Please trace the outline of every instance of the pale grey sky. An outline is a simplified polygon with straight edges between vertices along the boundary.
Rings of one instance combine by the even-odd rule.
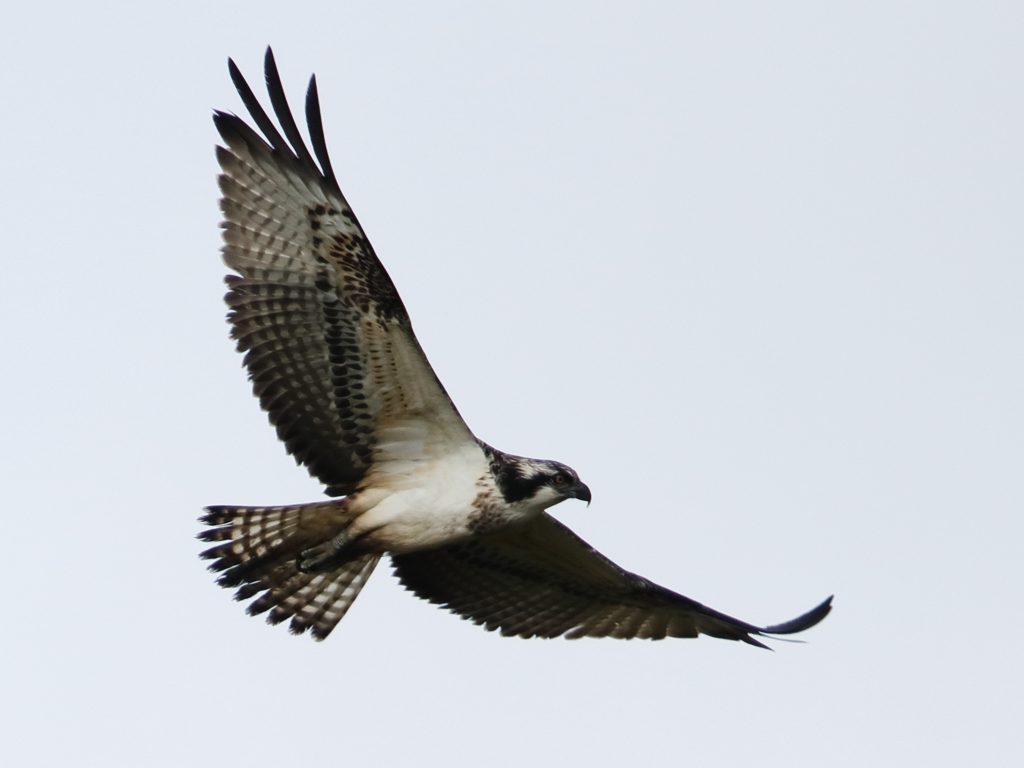
[[[417,764],[803,766],[1014,764],[1022,759],[1020,658],[1024,425],[1024,228],[1024,11],[1018,3],[335,3],[316,4],[90,4],[19,5],[1,29],[3,254],[4,444],[6,628],[0,642],[0,761],[7,765]],[[836,611],[800,645],[777,643],[775,654],[723,641],[518,641],[492,635],[407,595],[382,566],[337,631],[322,645],[247,617],[197,560],[196,519],[205,503],[294,503],[318,498],[319,487],[287,457],[252,396],[224,325],[212,108],[242,110],[224,66],[230,54],[257,85],[265,44],[273,43],[293,104],[317,72],[329,146],[343,187],[405,299],[424,347],[472,429],[500,449],[569,462],[593,488],[594,504],[557,507],[557,516],[621,565],[731,614],[762,624],[791,618],[834,591]]]

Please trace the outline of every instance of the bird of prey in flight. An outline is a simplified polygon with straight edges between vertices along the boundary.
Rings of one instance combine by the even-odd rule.
[[[230,75],[257,130],[236,115],[218,111],[213,119],[225,146],[218,146],[225,264],[236,273],[226,277],[230,324],[257,396],[289,453],[325,486],[327,500],[288,506],[213,506],[200,520],[208,526],[199,536],[215,545],[203,552],[224,587],[235,588],[251,614],[266,613],[271,624],[290,620],[290,631],[325,639],[346,612],[384,554],[389,555],[400,582],[417,595],[501,634],[525,637],[582,637],[649,638],[713,636],[765,647],[757,637],[795,634],[819,623],[830,611],[831,597],[796,619],[764,628],[733,618],[618,567],[545,511],[566,499],[591,500],[591,491],[572,468],[559,462],[508,455],[479,440],[463,421],[420,347],[402,300],[341,191],[326,148],[315,76],[310,82],[304,107],[311,153],[290,111],[271,49],[266,50],[265,75],[276,127],[232,60]]]

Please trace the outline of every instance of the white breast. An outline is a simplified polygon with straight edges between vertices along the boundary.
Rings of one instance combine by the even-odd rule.
[[[428,451],[417,458],[402,458],[377,464],[366,480],[365,489],[351,499],[356,508],[364,508],[349,531],[376,550],[401,553],[453,543],[472,535],[472,521],[476,512],[474,502],[481,493],[483,485],[491,481],[488,462],[482,450],[475,443],[460,447],[458,451],[446,453],[438,458],[430,458]]]

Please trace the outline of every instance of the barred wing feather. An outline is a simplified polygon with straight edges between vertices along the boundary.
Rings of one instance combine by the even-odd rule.
[[[310,82],[305,113],[316,158],[305,145],[287,103],[270,49],[265,60],[268,89],[283,136],[275,127],[233,62],[229,62],[233,81],[263,138],[237,116],[217,111],[214,121],[225,145],[218,148],[225,263],[239,274],[227,277],[232,335],[244,356],[254,390],[288,451],[335,495],[351,493],[389,443],[384,433],[416,434],[420,440],[458,442],[474,439],[420,349],[401,299],[340,190],[326,151],[315,79]]]
[[[667,637],[693,637],[703,634],[765,647],[756,637],[797,633],[820,622],[831,609],[831,597],[804,615],[783,624],[761,627],[730,617],[620,568],[546,513],[524,525],[438,549],[393,556],[396,574],[405,586],[419,596],[442,606],[491,630],[522,637],[600,637],[661,639]]]

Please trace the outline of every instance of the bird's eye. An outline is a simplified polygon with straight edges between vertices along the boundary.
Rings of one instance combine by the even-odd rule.
[[[553,478],[552,482],[555,487],[561,488],[566,486],[569,482],[569,478],[566,474],[562,473],[558,473]]]

